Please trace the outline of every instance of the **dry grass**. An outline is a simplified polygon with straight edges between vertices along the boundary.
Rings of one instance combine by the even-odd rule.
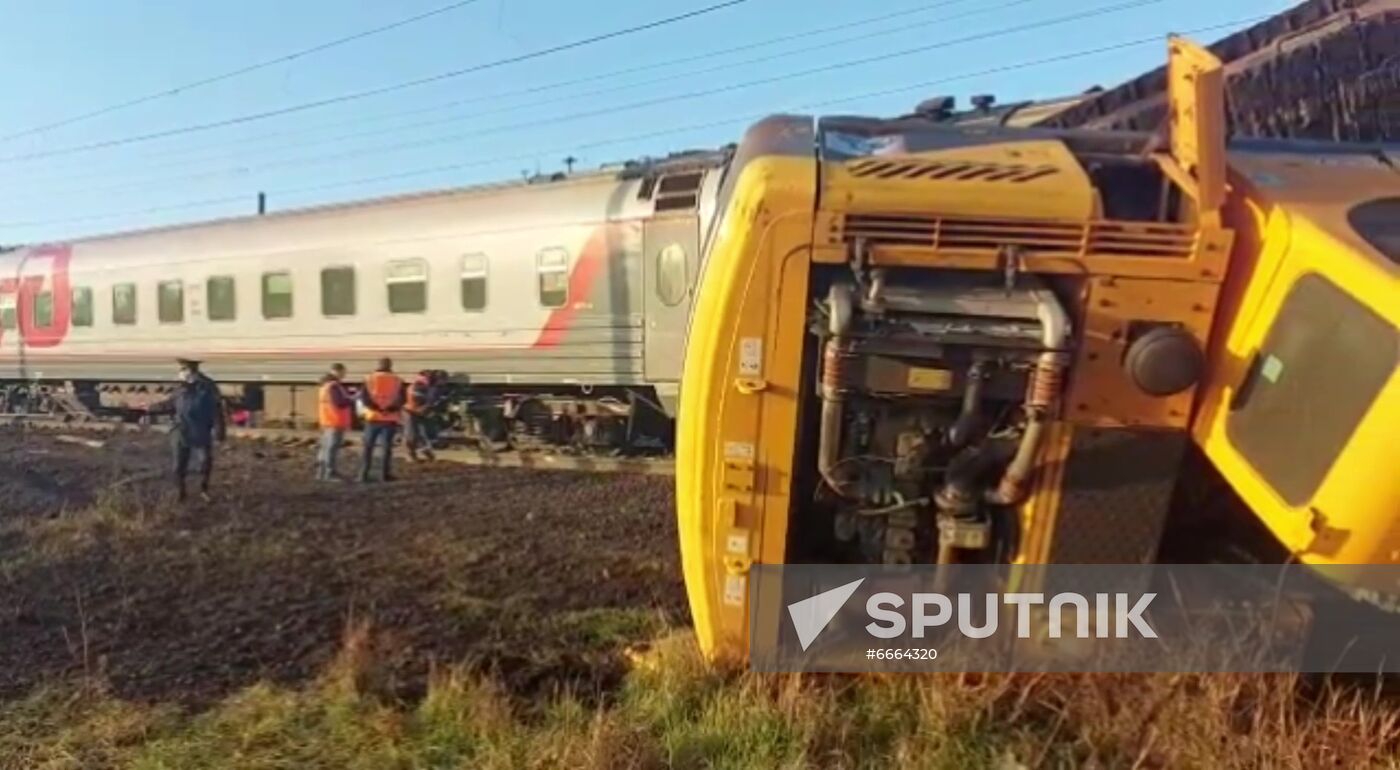
[[[718,671],[703,665],[688,634],[665,635],[640,657],[617,696],[598,707],[563,692],[544,703],[522,703],[509,697],[488,678],[456,667],[435,672],[427,696],[415,704],[396,703],[384,692],[375,637],[366,625],[356,624],[347,634],[341,655],[315,685],[297,691],[257,685],[200,714],[119,701],[93,685],[46,691],[0,707],[0,768],[56,770],[99,768],[171,769],[178,768],[693,768],[1012,768],[1033,767],[1169,768],[1400,768],[1400,707],[1372,693],[1330,687],[1305,698],[1297,678],[1284,675],[943,675],[879,678],[772,676]]]

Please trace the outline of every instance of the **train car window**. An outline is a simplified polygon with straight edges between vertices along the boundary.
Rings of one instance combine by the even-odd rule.
[[[17,328],[17,302],[16,297],[12,294],[0,295],[0,330],[13,330]]]
[[[356,314],[356,283],[354,267],[328,267],[321,271],[321,300],[322,314],[327,317],[350,316]]]
[[[549,308],[564,307],[568,302],[569,254],[563,248],[553,247],[542,250],[537,256],[539,304]]]
[[[160,323],[182,323],[184,319],[184,291],[183,282],[178,280],[160,282],[157,287],[158,311],[158,319]]]
[[[32,311],[32,322],[35,328],[45,329],[53,327],[53,293],[49,290],[36,295]]]
[[[236,319],[236,285],[235,278],[231,276],[215,276],[207,279],[206,286],[206,299],[208,319],[212,321],[231,321]]]
[[[262,280],[262,312],[265,319],[275,319],[290,318],[293,313],[293,283],[291,274],[287,272],[263,273]]]
[[[91,289],[86,287],[77,287],[72,290],[71,325],[77,327],[92,327],[94,320],[93,294]]]
[[[658,251],[656,257],[656,292],[662,303],[668,306],[676,306],[686,297],[688,286],[687,255],[684,246],[678,243],[673,243]]]
[[[112,292],[112,311],[113,323],[117,325],[135,325],[137,317],[137,294],[135,284],[128,283],[114,285]]]
[[[428,270],[426,261],[421,259],[409,259],[389,263],[386,274],[388,306],[391,313],[421,313],[427,309],[427,292]]]
[[[1362,237],[1391,261],[1400,264],[1400,197],[1373,200],[1356,206],[1350,210],[1348,217],[1352,226]]]
[[[1320,485],[1400,361],[1400,335],[1388,321],[1318,274],[1305,274],[1292,286],[1249,370],[1225,427],[1233,444],[1289,505],[1305,504]]]
[[[470,312],[479,312],[485,309],[487,302],[487,283],[488,261],[485,254],[475,253],[463,255],[461,274],[461,299],[463,310]]]

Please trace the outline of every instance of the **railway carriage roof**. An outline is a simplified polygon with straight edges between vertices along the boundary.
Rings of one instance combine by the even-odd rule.
[[[613,183],[624,184],[647,176],[723,165],[729,155],[728,150],[708,151],[679,152],[662,158],[647,158],[609,165],[592,170],[569,173],[537,174],[523,179],[492,182],[271,211],[263,214],[239,215],[146,228],[89,235],[65,241],[74,244],[155,235],[189,229],[259,222],[293,220],[297,218],[362,209],[399,206],[436,200],[466,199],[518,190]],[[0,253],[44,244],[20,244],[0,248]]]

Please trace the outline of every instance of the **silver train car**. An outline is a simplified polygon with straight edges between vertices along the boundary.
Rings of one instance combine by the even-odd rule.
[[[425,369],[445,371],[464,428],[497,438],[513,435],[607,446],[665,439],[677,397],[684,338],[701,251],[728,153],[722,151],[688,153],[596,171],[97,237],[0,252],[0,412],[129,413],[170,386],[176,356],[199,359],[234,401],[258,401],[268,419],[298,422],[314,419],[315,382],[332,362],[342,362],[357,379],[387,356],[404,377]]]

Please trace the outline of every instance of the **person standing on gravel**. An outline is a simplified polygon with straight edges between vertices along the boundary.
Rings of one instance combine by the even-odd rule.
[[[178,359],[180,385],[174,395],[147,408],[150,415],[171,414],[176,422],[171,433],[173,458],[173,468],[178,498],[183,503],[187,497],[185,479],[192,456],[198,454],[200,462],[200,494],[203,501],[209,502],[214,453],[213,442],[225,440],[227,430],[223,400],[218,385],[199,370],[200,362],[188,359]]]
[[[359,398],[364,408],[365,426],[363,437],[364,446],[360,474],[360,482],[369,482],[376,444],[383,444],[383,455],[381,467],[381,478],[386,482],[395,480],[390,470],[394,441],[399,428],[405,395],[405,383],[392,370],[392,361],[388,358],[382,358],[375,371],[366,378]]]
[[[341,363],[331,365],[329,373],[323,376],[318,395],[318,419],[321,430],[321,437],[317,455],[316,479],[320,481],[343,480],[338,471],[338,456],[344,441],[344,436],[351,426],[354,403],[343,382],[346,371]]]
[[[435,460],[431,422],[440,398],[439,385],[435,371],[423,370],[408,387],[405,409],[405,442],[410,457],[415,463],[420,460],[419,451],[429,461]]]

